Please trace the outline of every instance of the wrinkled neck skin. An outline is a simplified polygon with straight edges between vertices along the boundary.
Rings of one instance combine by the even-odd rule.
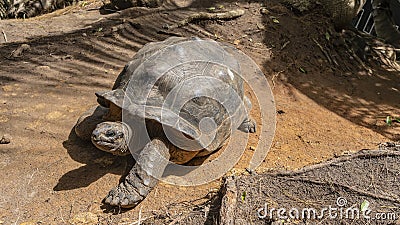
[[[128,146],[129,141],[131,134],[132,136],[132,131],[130,127],[126,124],[122,122],[121,121],[122,128],[124,135],[123,141],[122,141],[120,145],[110,151],[112,151],[118,153],[123,153],[120,155],[126,155],[130,154]]]

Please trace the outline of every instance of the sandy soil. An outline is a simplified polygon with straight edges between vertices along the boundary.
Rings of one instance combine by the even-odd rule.
[[[128,60],[146,43],[164,39],[172,35],[209,37],[221,41],[233,43],[252,58],[264,72],[273,90],[277,109],[277,128],[272,148],[259,171],[277,168],[292,169],[319,162],[349,152],[375,148],[379,142],[400,139],[400,125],[387,126],[384,120],[387,115],[400,115],[400,102],[398,97],[400,91],[399,72],[384,69],[374,62],[369,63],[372,73],[366,72],[345,49],[344,41],[339,33],[334,31],[328,18],[319,12],[303,15],[297,15],[273,0],[265,5],[258,3],[224,3],[224,9],[245,9],[245,15],[232,21],[203,21],[166,32],[162,25],[175,23],[190,14],[218,4],[200,0],[187,8],[177,8],[169,5],[162,9],[131,9],[111,14],[102,14],[97,9],[100,3],[92,3],[83,7],[75,7],[45,15],[34,19],[0,21],[0,29],[6,33],[8,43],[0,37],[0,135],[10,134],[12,143],[0,145],[0,163],[2,183],[0,187],[0,224],[68,224],[77,220],[81,212],[89,212],[99,224],[128,224],[138,220],[139,212],[142,218],[152,216],[153,212],[169,214],[180,214],[168,210],[171,205],[178,202],[189,202],[198,204],[209,199],[209,194],[219,188],[221,180],[194,187],[179,187],[161,183],[136,209],[124,211],[103,206],[101,201],[111,188],[115,186],[124,170],[126,159],[109,155],[96,150],[91,144],[79,140],[71,130],[80,114],[96,104],[95,91],[110,89],[116,77]],[[235,172],[243,172],[253,152],[249,147],[236,167]],[[337,64],[329,64],[316,42],[329,52]],[[250,136],[249,146],[257,143],[258,133]],[[22,53],[14,52],[23,44],[30,45]],[[263,6],[269,10],[266,15],[259,13]]]

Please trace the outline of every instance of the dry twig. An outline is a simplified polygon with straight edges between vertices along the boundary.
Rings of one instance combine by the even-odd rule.
[[[321,44],[318,43],[316,39],[312,38],[312,39],[317,45],[320,49],[321,51],[327,59],[331,65],[332,63],[333,65],[333,62],[330,56],[327,51],[325,51]]]
[[[234,218],[236,206],[237,192],[237,188],[234,180],[231,176],[226,179],[222,192],[223,192],[222,202],[221,200],[220,216],[219,220],[220,224],[227,225],[233,225],[234,223]]]
[[[8,40],[6,34],[4,30],[2,30],[2,33],[5,41],[7,44]]]

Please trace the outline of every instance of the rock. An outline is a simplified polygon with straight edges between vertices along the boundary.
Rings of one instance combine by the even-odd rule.
[[[30,45],[26,44],[23,44],[11,53],[12,57],[20,57],[24,51],[28,50],[30,49]]]
[[[11,138],[10,135],[6,134],[5,135],[4,134],[0,140],[0,144],[9,144],[11,142]]]
[[[72,218],[69,221],[70,224],[75,225],[93,225],[98,224],[98,216],[90,212],[83,212],[76,215]]]
[[[275,221],[270,224],[272,225],[283,225],[284,223],[284,221],[280,220],[276,221]]]

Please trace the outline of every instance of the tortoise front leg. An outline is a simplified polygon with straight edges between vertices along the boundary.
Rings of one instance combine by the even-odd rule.
[[[104,122],[103,117],[107,114],[109,110],[107,108],[100,106],[95,106],[83,113],[78,120],[74,128],[75,132],[79,138],[84,139],[82,140],[90,141],[91,139],[92,133],[98,124]]]
[[[155,186],[158,182],[158,180],[162,175],[168,163],[170,156],[168,148],[162,140],[154,139],[148,143],[140,153],[136,163],[125,178],[126,179],[116,187],[111,190],[105,198],[104,202],[114,206],[120,206],[124,208],[130,208],[134,207],[142,201]]]

